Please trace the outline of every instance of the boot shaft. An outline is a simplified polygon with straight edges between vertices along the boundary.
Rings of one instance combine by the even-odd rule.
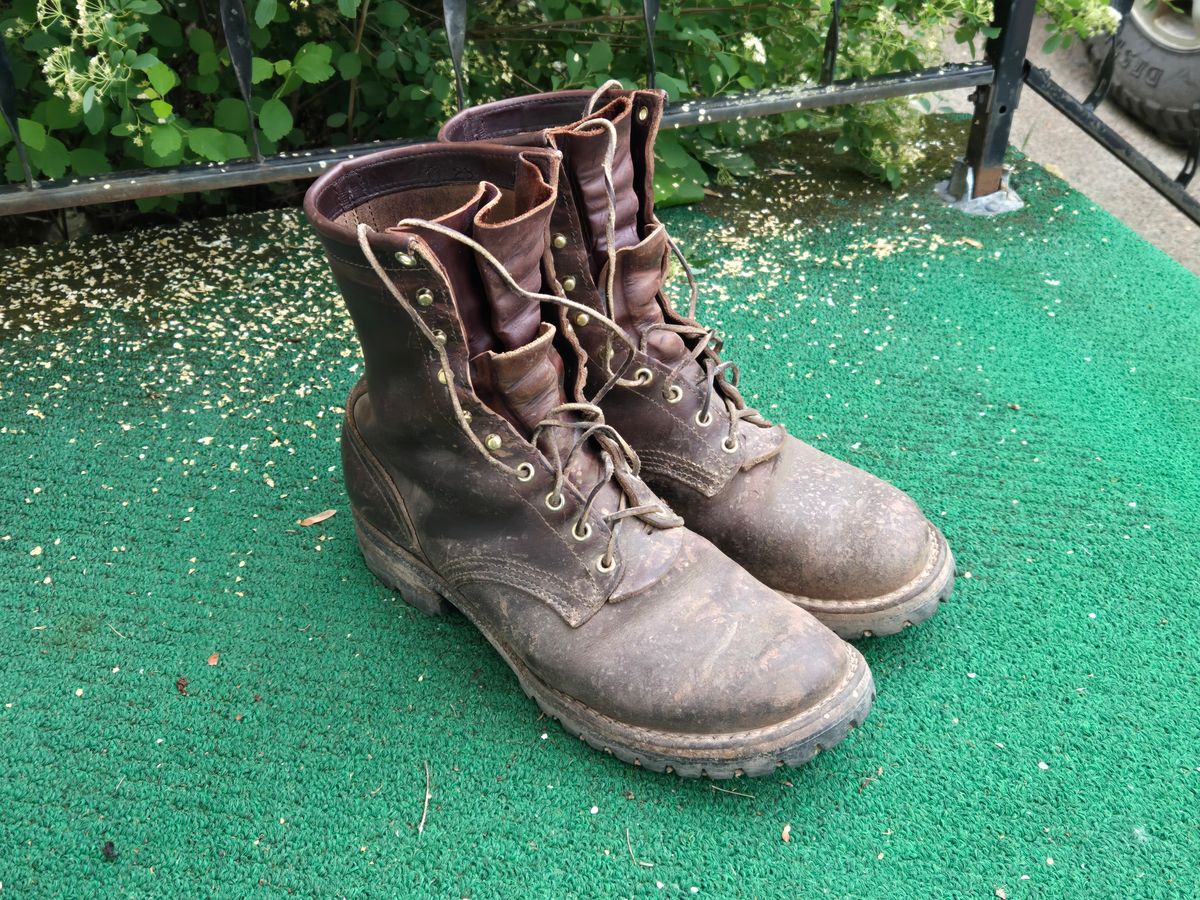
[[[556,149],[562,153],[561,187],[552,223],[554,232],[553,255],[557,275],[568,294],[613,319],[631,336],[645,338],[648,354],[668,366],[688,365],[688,345],[666,325],[693,325],[660,299],[660,291],[669,267],[671,242],[654,214],[654,143],[665,106],[664,92],[601,88],[597,91],[563,91],[504,100],[462,111],[444,125],[438,137],[445,141],[483,139]],[[593,361],[606,343],[596,329],[578,334]]]
[[[569,295],[614,319],[639,348],[631,375],[602,400],[606,416],[633,441],[651,476],[664,475],[709,498],[720,492],[738,472],[773,457],[781,445],[782,434],[746,405],[724,373],[728,368],[709,345],[714,336],[692,318],[679,314],[661,291],[675,248],[653,211],[653,146],[664,108],[664,93],[603,88],[597,91],[564,91],[500,101],[460,112],[444,126],[438,137],[450,141],[476,138],[557,149],[562,152],[562,186],[551,226],[564,239],[553,242],[554,268]],[[588,353],[591,391],[609,376],[608,342],[601,329],[573,320],[580,341]]]
[[[473,238],[501,259],[518,283],[540,290],[549,214],[557,186],[558,161],[555,153],[495,146],[467,148],[403,148],[342,163],[317,181],[306,194],[305,211],[317,230],[358,332],[373,388],[393,379],[414,381],[416,356],[394,353],[396,335],[440,343],[451,367],[465,376],[472,358],[484,352],[509,350],[528,342],[538,331],[523,321],[533,304],[515,297],[491,270],[484,271],[472,248],[439,232],[417,226],[397,227],[404,218],[427,220]],[[407,304],[394,301],[365,254],[358,233],[359,224],[367,225],[366,245]]]
[[[554,327],[542,323],[538,303],[527,295],[541,291],[560,157],[552,151],[491,145],[407,147],[343,163],[316,182],[306,196],[305,211],[317,229],[362,344],[367,376],[349,400],[343,448],[347,486],[356,509],[422,562],[462,580],[509,578],[531,588],[572,626],[584,622],[608,600],[644,586],[664,564],[678,519],[662,508],[621,459],[606,463],[595,440],[573,441],[589,424],[560,409],[566,398]],[[657,554],[627,553],[626,539],[618,540],[609,517],[624,497],[648,499],[658,508],[642,517],[648,540],[660,545]],[[633,486],[624,495],[608,481],[612,471]]]

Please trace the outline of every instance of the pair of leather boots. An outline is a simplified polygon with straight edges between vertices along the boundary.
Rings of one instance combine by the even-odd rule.
[[[932,615],[953,586],[953,560],[944,538],[903,492],[799,441],[746,405],[715,333],[694,320],[695,280],[653,210],[654,143],[665,103],[662,92],[620,89],[612,83],[596,91],[557,91],[467,109],[445,125],[437,143],[391,150],[341,163],[311,186],[304,209],[318,232],[362,344],[366,373],[348,399],[341,447],[345,480],[361,549],[369,568],[411,604],[431,614],[458,609],[483,633],[543,710],[595,748],[651,770],[722,778],[798,765],[842,740],[867,715],[875,695],[871,673],[861,654],[841,639],[895,633]],[[692,286],[691,316],[680,315],[662,292],[674,256]]]

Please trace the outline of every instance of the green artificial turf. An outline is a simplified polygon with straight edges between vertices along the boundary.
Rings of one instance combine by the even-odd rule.
[[[946,210],[926,187],[898,197],[776,173],[721,205],[665,215],[701,269],[703,317],[723,329],[755,405],[800,436],[907,489],[946,533],[959,559],[956,593],[933,621],[901,637],[864,642],[880,693],[871,718],[843,744],[803,769],[717,785],[646,773],[592,751],[540,715],[484,640],[460,617],[432,620],[407,607],[364,569],[355,545],[337,456],[341,403],[361,371],[352,331],[300,213],[282,211],[4,253],[0,260],[0,489],[0,878],[5,894],[550,896],[1167,897],[1200,891],[1200,563],[1200,281],[1060,182],[1023,163],[1014,180],[1029,207],[989,221]],[[338,514],[309,528],[296,521],[329,508]]]

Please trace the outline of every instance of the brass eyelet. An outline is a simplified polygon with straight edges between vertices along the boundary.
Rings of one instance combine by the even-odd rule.
[[[616,563],[615,558],[604,554],[598,559],[596,567],[598,571],[602,573],[607,573],[612,572],[615,568]],[[605,562],[606,555],[608,559],[607,566]]]
[[[576,278],[569,275],[562,279],[561,284],[564,292],[571,292],[576,288],[577,284]]]
[[[639,122],[644,122],[648,119],[649,115],[649,111],[648,107],[643,106],[638,110],[637,117]]]
[[[635,381],[641,385],[645,385],[650,384],[653,380],[653,372],[647,368],[643,367],[636,370],[634,374]]]
[[[484,443],[488,450],[492,451],[496,451],[500,449],[502,445],[502,440],[499,435],[493,434],[488,434]]]
[[[416,299],[418,304],[423,307],[429,307],[434,301],[434,294],[428,289],[423,287],[416,295]]]
[[[684,395],[682,389],[677,385],[671,385],[664,394],[664,399],[669,403],[674,404],[680,402]]]
[[[555,511],[562,509],[565,504],[565,496],[560,492],[556,493],[552,491],[545,496],[545,504],[548,509]]]
[[[575,324],[579,327],[586,327],[590,322],[590,317],[587,313],[579,312],[575,318]]]
[[[559,233],[555,233],[552,238],[552,246],[556,249],[562,249],[567,245],[568,241],[566,235]]]
[[[592,530],[590,523],[584,522],[582,530],[578,528],[578,521],[572,528],[571,532],[574,539],[581,542],[588,540],[592,534]]]
[[[533,479],[535,472],[533,465],[527,462],[523,462],[518,465],[516,471],[516,478],[522,482],[528,482]]]
[[[417,262],[416,256],[408,252],[402,251],[395,252],[395,258],[403,267],[412,268],[416,266]]]
[[[713,419],[712,413],[704,414],[702,410],[697,412],[694,418],[695,423],[702,428],[707,427],[712,423]]]
[[[447,385],[447,377],[444,369],[439,369],[437,375],[437,379],[439,383],[443,385]]]
[[[727,436],[722,442],[721,446],[723,451],[731,454],[737,452],[740,446],[738,440],[732,440]]]
[[[445,344],[447,340],[447,337],[444,331],[439,329],[433,331],[433,337],[436,342],[440,344]]]

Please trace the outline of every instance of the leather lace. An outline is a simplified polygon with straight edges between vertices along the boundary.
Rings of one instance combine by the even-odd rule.
[[[567,402],[556,407],[534,428],[532,440],[535,444],[546,429],[559,428],[573,432],[571,448],[564,458],[557,443],[550,441],[544,442],[555,473],[554,487],[549,497],[561,497],[562,486],[567,479],[566,472],[576,452],[594,437],[601,446],[604,474],[591,488],[572,527],[577,537],[584,533],[592,507],[601,490],[615,475],[614,455],[637,461],[636,453],[613,427],[603,422],[600,408],[590,403]],[[613,564],[613,548],[616,534],[615,523],[625,518],[664,511],[661,503],[649,503],[627,507],[623,506],[616,511],[602,516],[609,529],[609,537],[600,563],[606,569]],[[554,418],[561,413],[573,413],[594,419]],[[619,450],[615,455],[605,444],[610,440]],[[631,472],[636,475],[637,469],[631,466]],[[622,504],[626,495],[622,490]]]

